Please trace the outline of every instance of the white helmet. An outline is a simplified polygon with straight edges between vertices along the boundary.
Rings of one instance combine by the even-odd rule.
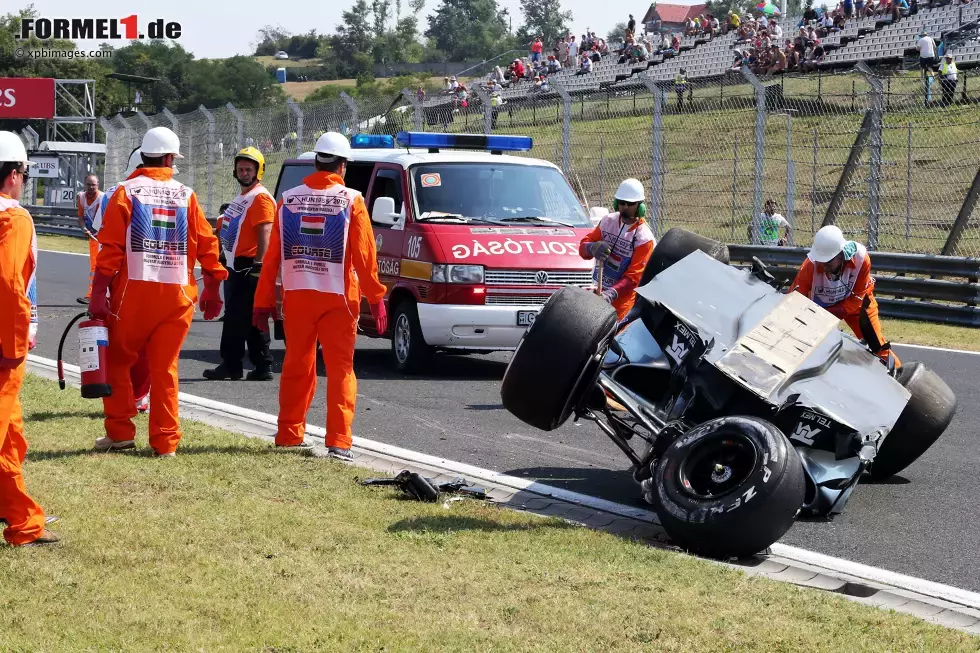
[[[140,150],[141,153],[152,157],[162,156],[168,154],[174,154],[176,158],[185,158],[180,153],[180,142],[178,137],[171,129],[161,126],[152,128],[145,133]]]
[[[829,225],[821,228],[815,235],[812,246],[808,253],[810,260],[817,263],[827,263],[843,251],[846,240],[840,228],[834,225]]]
[[[320,136],[314,148],[315,154],[330,157],[340,157],[349,160],[351,159],[351,149],[348,139],[338,132],[327,132]]]
[[[615,199],[626,202],[642,202],[644,199],[644,188],[641,182],[634,178],[630,178],[623,181],[618,188],[615,195]]]
[[[9,131],[0,131],[0,163],[15,162],[24,163],[29,166],[35,164],[35,162],[29,161],[25,146],[21,138],[14,133]]]

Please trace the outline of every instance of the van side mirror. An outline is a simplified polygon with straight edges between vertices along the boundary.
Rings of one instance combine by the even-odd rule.
[[[379,197],[375,199],[371,220],[377,223],[391,226],[397,223],[401,218],[400,214],[395,212],[395,203],[393,198],[387,197]]]
[[[593,225],[597,225],[603,216],[608,215],[609,211],[606,207],[592,207],[590,210],[590,219]]]

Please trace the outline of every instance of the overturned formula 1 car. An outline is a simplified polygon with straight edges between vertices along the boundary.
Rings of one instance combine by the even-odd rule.
[[[566,287],[552,296],[523,337],[505,373],[501,390],[503,405],[523,422],[548,432],[571,418],[593,420],[630,459],[634,476],[672,541],[682,548],[711,557],[746,557],[764,550],[788,531],[797,515],[824,517],[840,512],[863,474],[884,478],[909,466],[943,434],[955,414],[956,398],[939,376],[918,362],[885,365],[863,343],[838,328],[839,320],[800,293],[784,293],[758,260],[750,271],[729,265],[727,246],[681,229],[671,229],[657,245],[642,280],[634,310],[618,327],[615,311],[603,299],[579,287]]]

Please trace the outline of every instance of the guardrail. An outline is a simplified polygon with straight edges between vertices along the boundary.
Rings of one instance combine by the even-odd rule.
[[[871,252],[872,273],[876,280],[875,293],[881,315],[885,317],[976,327],[980,326],[980,259],[975,258],[884,252]],[[753,255],[762,261],[777,280],[790,283],[809,249],[798,247],[728,245],[731,263],[740,267],[750,267]]]

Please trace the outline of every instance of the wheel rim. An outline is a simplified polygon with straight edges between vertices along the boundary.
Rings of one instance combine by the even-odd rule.
[[[395,326],[394,340],[395,352],[398,361],[404,363],[408,358],[410,349],[411,331],[407,315],[403,313],[398,315]]]
[[[693,449],[680,466],[679,473],[680,486],[684,492],[698,499],[710,499],[719,497],[738,487],[752,474],[758,459],[758,453],[754,443],[743,435],[735,434],[711,439],[700,443]]]

